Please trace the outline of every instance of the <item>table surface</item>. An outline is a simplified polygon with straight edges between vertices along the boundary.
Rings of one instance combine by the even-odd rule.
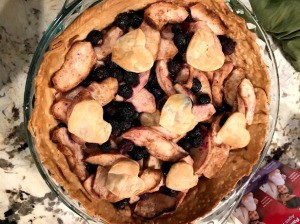
[[[34,163],[26,143],[25,131],[22,108],[25,83],[30,62],[36,47],[43,33],[62,7],[63,0],[0,0],[0,122],[0,223],[35,223],[39,224],[46,223],[84,223],[84,221],[65,206],[58,199],[50,190],[40,175]],[[300,152],[299,148],[300,142],[300,98],[300,73],[295,71],[283,56],[277,45],[272,45],[277,62],[280,78],[281,97],[279,117],[269,154],[284,163],[294,167],[300,167]]]

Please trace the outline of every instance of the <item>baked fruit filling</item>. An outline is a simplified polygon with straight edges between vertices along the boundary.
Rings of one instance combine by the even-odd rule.
[[[181,204],[187,192],[198,184],[205,178],[214,178],[225,164],[231,150],[241,149],[247,146],[251,140],[247,126],[253,123],[256,104],[256,95],[252,84],[243,69],[235,65],[230,56],[235,51],[236,41],[228,37],[228,29],[219,16],[201,3],[193,4],[188,8],[165,2],[157,2],[140,11],[131,11],[119,14],[110,26],[102,30],[92,30],[87,36],[85,40],[74,43],[66,55],[64,64],[52,77],[53,86],[57,91],[51,110],[53,116],[61,123],[51,131],[51,139],[66,158],[71,171],[77,176],[90,196],[95,200],[105,200],[112,203],[119,210],[129,208],[136,217],[153,218],[166,212],[172,212]]]

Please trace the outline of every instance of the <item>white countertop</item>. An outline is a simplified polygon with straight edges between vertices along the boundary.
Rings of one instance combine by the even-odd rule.
[[[0,220],[11,221],[6,223],[34,223],[38,224],[47,223],[86,223],[63,204],[62,204],[50,190],[40,175],[36,167],[26,144],[26,139],[22,108],[25,83],[30,62],[38,42],[43,33],[62,7],[63,0],[0,0],[0,7],[0,122]],[[277,62],[280,78],[281,97],[279,117],[269,155],[275,154],[284,163],[296,167],[300,167],[300,128],[300,73],[295,71],[286,60],[277,46],[273,44],[273,48]]]

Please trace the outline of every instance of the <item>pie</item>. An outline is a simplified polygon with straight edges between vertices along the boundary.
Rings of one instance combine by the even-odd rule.
[[[188,223],[206,215],[231,191],[242,177],[249,175],[264,145],[269,120],[268,104],[270,85],[269,76],[253,34],[247,29],[245,21],[233,13],[222,0],[168,0],[164,1],[148,0],[108,0],[87,10],[59,35],[52,42],[44,57],[35,80],[35,105],[28,127],[34,139],[35,148],[43,164],[59,184],[86,209],[88,214],[109,223]]]

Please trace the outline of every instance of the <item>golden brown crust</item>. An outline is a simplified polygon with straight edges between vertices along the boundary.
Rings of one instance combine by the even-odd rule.
[[[73,43],[84,39],[91,30],[96,29],[101,30],[111,24],[118,14],[125,11],[141,9],[158,0],[107,0],[106,2],[87,10],[59,36],[51,43],[50,49],[45,55],[35,80],[35,106],[28,127],[35,141],[35,147],[41,161],[59,184],[63,186],[71,197],[78,200],[90,214],[111,223],[142,223],[141,219],[131,216],[130,210],[118,211],[108,202],[91,197],[75,174],[71,172],[66,159],[51,140],[49,133],[58,123],[54,118],[50,110],[56,92],[50,85],[51,77],[62,66],[66,54]],[[268,123],[258,123],[248,127],[251,137],[251,141],[247,148],[230,152],[229,158],[215,179],[202,179],[197,186],[190,190],[182,203],[174,213],[161,216],[154,219],[152,223],[187,223],[205,215],[230,191],[242,177],[250,173],[253,165],[258,159],[265,140]],[[270,82],[265,65],[260,55],[258,46],[255,41],[255,35],[247,30],[244,20],[232,13],[222,0],[202,0],[200,1],[219,16],[228,28],[228,35],[237,41],[235,53],[230,56],[235,66],[243,68],[255,88],[259,88],[259,94],[264,97],[264,102],[259,103],[260,110],[255,112],[267,114],[267,104],[266,100],[269,92]],[[201,0],[167,0],[167,1],[186,6]]]

